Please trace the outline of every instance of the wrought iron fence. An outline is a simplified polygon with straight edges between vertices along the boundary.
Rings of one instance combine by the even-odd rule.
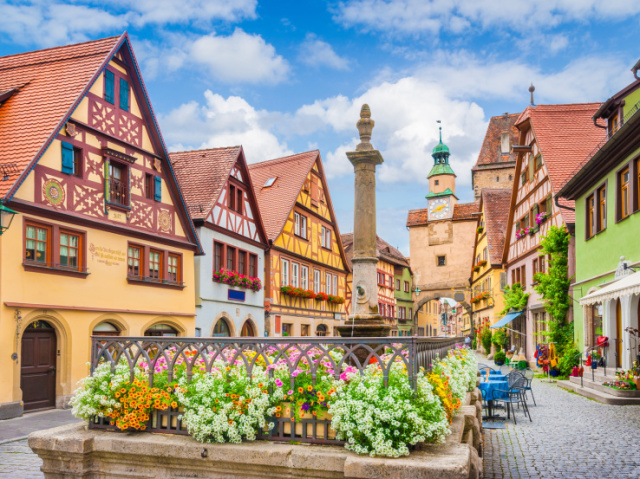
[[[366,338],[314,337],[258,338],[253,337],[225,338],[113,337],[92,336],[91,374],[101,363],[109,363],[113,372],[120,361],[126,361],[133,382],[136,370],[144,365],[149,374],[149,386],[153,388],[156,365],[160,364],[169,382],[176,380],[176,365],[180,365],[189,382],[195,373],[209,372],[221,362],[227,366],[244,365],[249,376],[257,365],[285,365],[291,373],[303,366],[315,386],[319,373],[326,374],[326,369],[332,369],[337,380],[346,365],[353,367],[363,375],[369,363],[376,362],[380,368],[386,387],[393,362],[401,362],[405,365],[410,382],[415,387],[415,379],[421,367],[429,371],[436,357],[445,357],[449,350],[463,343],[462,337],[438,338],[403,337]],[[329,419],[313,417],[295,421],[283,418],[269,418],[270,429],[258,432],[260,438],[272,440],[295,440],[303,442],[330,443],[341,443],[332,436]],[[146,431],[176,434],[186,434],[186,429],[180,419],[178,410],[172,408],[164,411],[154,410],[147,425]],[[104,418],[96,418],[89,423],[92,428],[116,429]],[[291,389],[294,387],[295,375],[291,374]],[[274,370],[267,368],[272,376]]]

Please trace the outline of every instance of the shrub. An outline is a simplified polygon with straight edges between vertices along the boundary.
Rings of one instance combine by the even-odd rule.
[[[499,328],[493,331],[491,341],[498,349],[502,349],[506,342],[507,338],[505,331],[501,328]]]
[[[492,338],[492,334],[491,330],[487,327],[483,329],[481,342],[485,352],[485,354],[489,354],[491,349]]]
[[[494,356],[494,361],[497,363],[504,363],[506,359],[506,355],[504,351],[503,350],[499,350]]]

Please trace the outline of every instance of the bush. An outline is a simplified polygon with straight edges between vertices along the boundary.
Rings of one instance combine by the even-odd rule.
[[[495,355],[494,357],[494,361],[497,363],[504,363],[506,359],[506,355],[504,351],[503,350],[499,350]]]
[[[505,331],[502,329],[498,329],[493,332],[491,340],[492,344],[494,344],[497,348],[498,349],[502,349],[502,348],[505,344],[507,339]]]
[[[489,328],[485,327],[482,333],[482,337],[481,339],[482,345],[485,351],[485,354],[489,354],[491,350],[492,338],[492,334]]]
[[[573,369],[573,367],[578,366],[580,361],[580,351],[573,345],[570,347],[566,348],[563,354],[559,359],[557,369],[562,376],[569,376]]]

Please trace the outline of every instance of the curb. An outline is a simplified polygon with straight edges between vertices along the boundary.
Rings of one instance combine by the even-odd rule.
[[[0,445],[3,445],[8,443],[15,442],[27,439],[29,437],[27,436],[20,436],[18,437],[4,440],[0,440]]]

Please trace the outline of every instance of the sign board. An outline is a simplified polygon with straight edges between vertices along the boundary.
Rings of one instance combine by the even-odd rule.
[[[465,299],[465,294],[461,292],[458,292],[454,293],[454,300],[457,302],[463,302]]]

